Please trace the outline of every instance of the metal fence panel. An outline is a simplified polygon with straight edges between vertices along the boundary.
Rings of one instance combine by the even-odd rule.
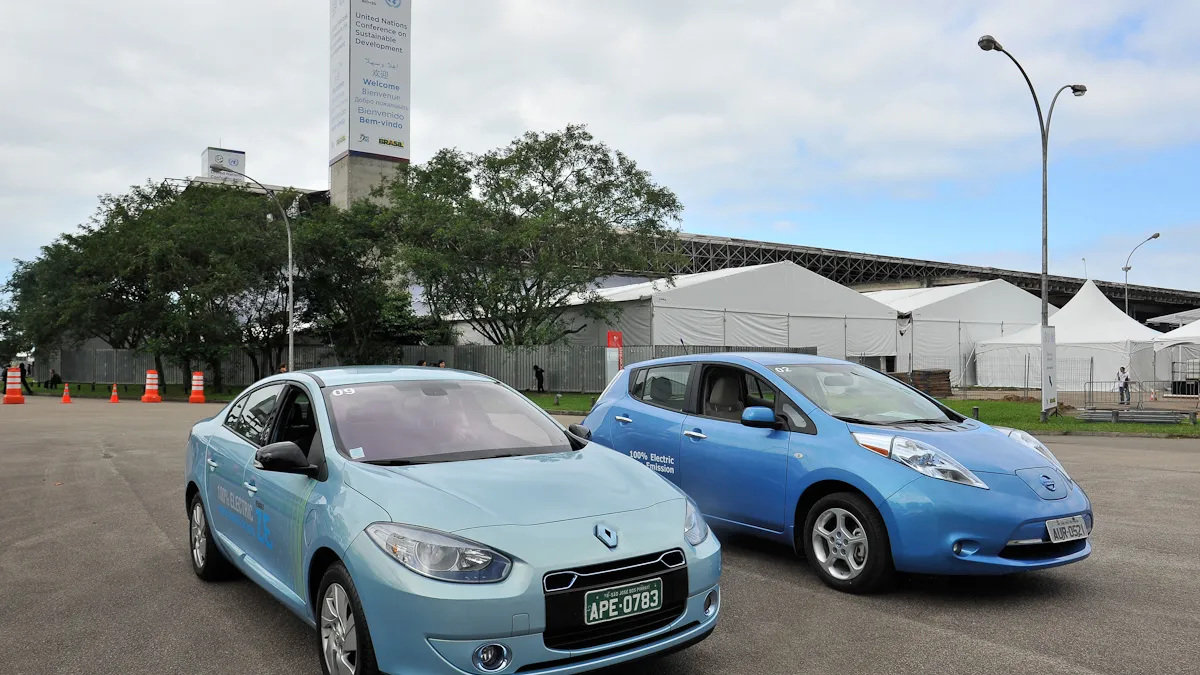
[[[544,346],[514,347],[486,345],[433,346],[416,345],[399,348],[377,365],[414,365],[423,360],[432,367],[444,359],[448,367],[476,372],[498,379],[520,390],[536,390],[535,364],[545,370],[545,386],[548,391],[591,393],[602,391],[606,384],[606,348],[602,346]],[[74,384],[91,383],[101,385],[144,385],[146,371],[155,368],[153,355],[127,350],[81,349],[65,350],[37,360],[35,367],[36,380],[48,380],[51,367],[67,382]],[[732,351],[756,351],[816,354],[816,348],[796,348],[733,346],[634,345],[624,347],[625,363],[629,365],[654,358]],[[252,384],[255,379],[254,361],[244,351],[237,351],[223,360],[221,370],[222,384],[235,387]],[[305,345],[295,347],[294,359],[297,370],[341,365],[334,347]],[[162,384],[187,384],[192,376],[176,364],[166,363],[160,376]],[[259,357],[260,378],[275,373],[279,365]],[[213,384],[216,373],[195,363],[192,367],[204,372],[206,383]]]
[[[1107,409],[1123,407],[1130,407],[1136,409],[1164,409],[1187,410],[1200,409],[1200,389],[1191,385],[1196,383],[1175,380],[1151,381],[1130,381],[1127,393],[1122,393],[1116,380],[1088,381],[1086,389],[1086,396],[1081,404],[1072,404],[1078,407]]]

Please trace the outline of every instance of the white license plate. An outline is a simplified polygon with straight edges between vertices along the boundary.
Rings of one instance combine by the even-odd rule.
[[[1058,543],[1086,538],[1088,535],[1083,517],[1081,516],[1074,516],[1072,517],[1052,520],[1048,520],[1046,523],[1050,538],[1053,543]]]

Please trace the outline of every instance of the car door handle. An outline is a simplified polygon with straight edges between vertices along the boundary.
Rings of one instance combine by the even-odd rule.
[[[613,418],[617,421],[623,423],[632,423],[632,419],[626,416],[618,415]]]
[[[210,458],[206,460],[209,467],[214,469],[218,467],[218,463],[217,463]]]
[[[690,430],[682,432],[686,436],[698,439],[705,439],[708,437],[698,430]]]
[[[243,484],[246,489],[252,494],[256,493],[258,489],[256,486],[248,482],[244,482]]]

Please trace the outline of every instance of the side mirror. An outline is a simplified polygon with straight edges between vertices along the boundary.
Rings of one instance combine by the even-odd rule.
[[[310,464],[305,454],[295,442],[289,441],[283,441],[261,447],[256,451],[254,463],[256,468],[266,471],[307,475],[311,477],[316,477],[319,468]]]
[[[585,441],[591,441],[592,432],[588,427],[578,424],[573,424],[568,427],[568,432],[577,437]]]
[[[744,409],[741,419],[741,423],[745,426],[755,428],[778,429],[780,425],[773,410],[769,408],[761,406],[754,406]]]

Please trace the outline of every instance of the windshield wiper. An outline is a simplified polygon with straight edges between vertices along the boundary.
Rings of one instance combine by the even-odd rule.
[[[913,419],[900,420],[889,422],[892,424],[944,424],[953,422],[954,421],[947,418],[939,419],[924,419],[917,418]]]
[[[359,460],[359,463],[381,466],[404,466],[417,465],[431,463],[430,461],[426,460],[398,459],[375,459],[371,460]]]
[[[887,422],[871,421],[859,418],[834,415],[836,419],[849,423],[877,426],[887,424]]]

